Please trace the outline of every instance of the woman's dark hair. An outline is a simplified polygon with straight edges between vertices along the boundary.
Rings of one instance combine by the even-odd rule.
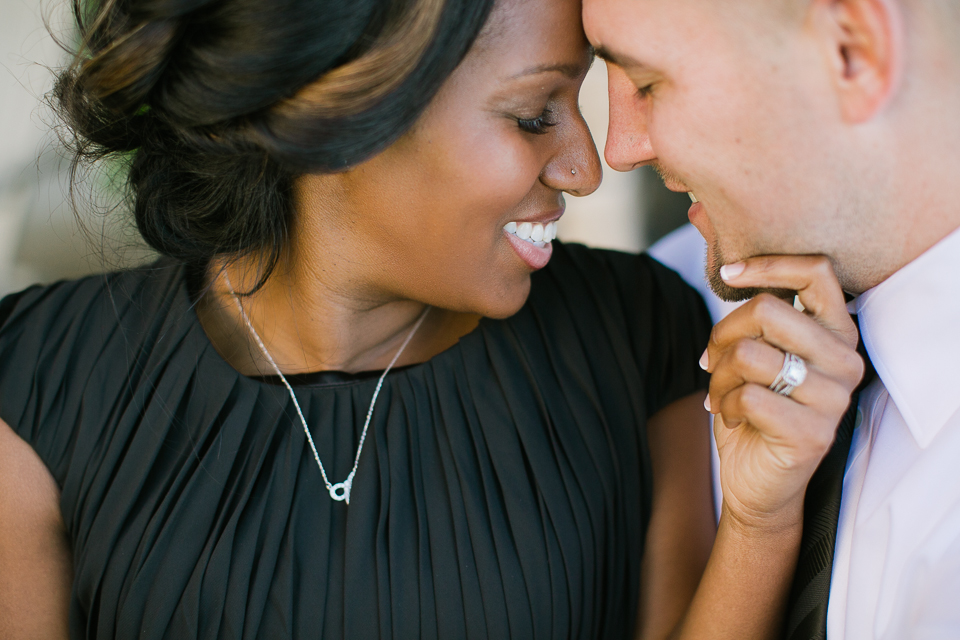
[[[75,169],[117,155],[129,162],[128,186],[137,227],[148,244],[163,254],[200,266],[216,256],[258,253],[265,257],[261,286],[278,261],[291,223],[293,178],[301,173],[341,171],[378,153],[408,130],[467,52],[489,16],[494,0],[73,0],[82,44],[71,66],[59,73],[52,98],[70,130]]]

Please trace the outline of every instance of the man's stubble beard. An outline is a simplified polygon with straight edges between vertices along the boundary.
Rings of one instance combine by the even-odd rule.
[[[762,293],[769,293],[781,299],[792,300],[797,293],[793,290],[758,288],[753,287],[741,288],[733,287],[724,282],[720,274],[720,269],[727,264],[718,242],[714,241],[711,251],[708,247],[705,263],[706,277],[712,291],[722,300],[729,302],[742,302],[753,298]]]
[[[728,302],[742,302],[753,298],[762,293],[767,292],[784,299],[792,300],[797,292],[780,289],[748,288],[737,288],[727,285],[720,276],[720,268],[727,263],[723,256],[718,242],[714,240],[713,249],[714,262],[710,260],[710,252],[707,248],[706,268],[706,277],[710,287],[719,298]],[[672,172],[657,161],[650,164],[666,185],[675,187],[686,184],[680,177]]]
[[[769,293],[781,299],[791,300],[797,295],[795,291],[783,289],[752,288],[736,288],[725,283],[720,275],[720,269],[728,263],[723,257],[719,244],[715,239],[713,246],[713,261],[710,260],[711,251],[707,249],[707,256],[705,262],[706,277],[711,290],[722,300],[729,302],[742,302],[753,298],[762,293]],[[675,187],[686,184],[679,176],[673,173],[658,161],[650,165],[665,184]]]

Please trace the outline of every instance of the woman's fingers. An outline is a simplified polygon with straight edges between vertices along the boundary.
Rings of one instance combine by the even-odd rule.
[[[797,471],[814,469],[831,446],[835,436],[835,420],[813,408],[792,401],[756,384],[749,384],[741,386],[724,396],[719,409],[723,417],[723,426],[727,429],[752,429],[759,433],[786,469],[792,469]]]
[[[809,305],[803,313],[786,302],[769,294],[761,294],[733,312],[714,328],[706,353],[706,368],[712,375],[709,404],[717,412],[724,397],[744,384],[755,384],[765,388],[770,386],[783,366],[785,353],[792,353],[803,359],[807,368],[806,380],[791,393],[790,400],[826,414],[843,414],[850,392],[862,378],[864,366],[862,359],[855,351],[857,330],[846,309],[841,288],[828,261],[823,257],[800,256],[772,256],[751,259],[725,269],[725,280],[738,285],[767,288],[798,288]],[[853,343],[845,334],[848,324],[853,332]],[[730,416],[725,416],[731,424],[737,422]]]
[[[792,305],[768,294],[761,294],[733,312],[714,328],[708,347],[708,371],[714,372],[716,365],[728,350],[735,347],[739,341],[745,338],[761,340],[783,352],[789,352],[800,356],[809,365],[826,372],[834,372],[843,380],[855,386],[862,375],[862,362],[851,347],[835,333],[827,329],[810,316],[795,309]]]
[[[862,377],[863,361],[856,352],[857,330],[846,309],[843,293],[828,260],[820,257],[798,256],[769,256],[724,267],[724,281],[735,287],[796,290],[806,310],[798,311],[791,304],[769,294],[761,294],[729,315],[714,328],[703,364],[712,373],[709,400],[712,411],[720,416],[717,438],[721,459],[721,482],[726,503],[743,512],[772,514],[802,498],[807,482],[834,439],[836,428],[849,403],[851,392]],[[807,377],[786,397],[769,389],[782,368],[787,351],[805,360]]]
[[[835,333],[854,349],[858,341],[858,334],[846,308],[844,294],[829,260],[822,256],[763,256],[749,259],[739,263],[723,267],[721,274],[727,284],[737,288],[753,287],[769,289],[784,289],[796,291],[800,301],[808,314],[813,317],[828,330]]]
[[[722,398],[744,384],[755,384],[766,389],[771,394],[778,395],[768,389],[783,367],[785,356],[783,352],[760,340],[741,339],[725,351],[711,378],[709,402],[713,413],[719,412]],[[807,376],[803,383],[795,388],[790,396],[791,400],[802,405],[818,406],[829,413],[844,412],[849,400],[849,395],[844,386],[814,367],[808,365]]]

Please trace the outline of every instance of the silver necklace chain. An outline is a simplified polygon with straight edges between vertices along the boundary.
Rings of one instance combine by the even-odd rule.
[[[349,506],[352,485],[359,463],[362,450],[374,410],[375,405],[385,379],[425,319],[431,307],[426,307],[387,367],[379,378],[368,410],[357,450],[353,467],[346,479],[339,483],[331,485],[304,416],[293,389],[268,351],[245,311],[238,296],[233,288],[228,275],[224,271],[224,276],[231,295],[247,327],[262,353],[268,361],[288,391],[296,409],[315,460],[319,468],[324,483],[332,499],[336,501],[345,501]]]

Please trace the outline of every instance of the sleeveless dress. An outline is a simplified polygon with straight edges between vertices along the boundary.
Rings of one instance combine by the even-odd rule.
[[[193,310],[194,279],[186,267],[164,259],[149,267],[29,289],[0,301],[0,417],[36,450],[62,489],[61,508],[72,546],[75,571],[70,610],[71,637],[79,639],[416,638],[630,638],[635,628],[641,558],[651,505],[651,469],[645,433],[647,419],[670,402],[707,387],[708,380],[697,364],[711,327],[703,301],[677,275],[650,258],[557,243],[550,266],[533,275],[532,295],[519,313],[503,322],[485,319],[456,345],[424,363],[397,369],[384,382],[348,504],[330,500],[287,391],[276,379],[240,376],[212,347]],[[323,373],[290,379],[332,483],[348,474],[378,374]]]

